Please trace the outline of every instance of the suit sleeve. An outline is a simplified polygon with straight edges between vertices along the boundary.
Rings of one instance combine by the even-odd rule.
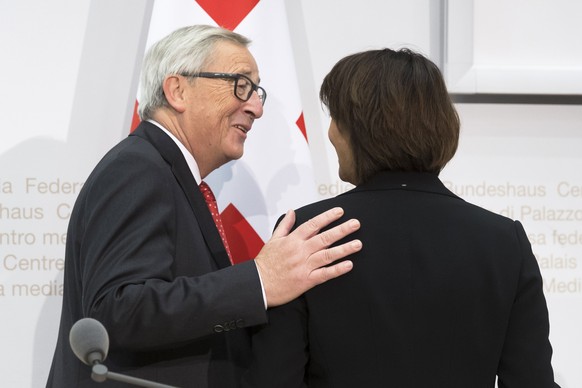
[[[304,380],[308,359],[308,343],[306,303],[303,296],[284,305],[268,310],[268,324],[257,329],[252,338],[253,359],[250,368],[244,376],[242,385],[246,388],[295,388],[308,386]]]
[[[112,345],[129,350],[143,350],[169,348],[188,343],[214,333],[264,323],[266,318],[258,272],[253,261],[215,271],[211,268],[186,276],[175,259],[177,229],[183,226],[177,222],[179,212],[189,211],[176,205],[176,197],[184,194],[175,188],[177,184],[168,167],[134,155],[122,157],[95,173],[86,189],[86,193],[78,205],[78,214],[69,229],[74,240],[68,242],[79,255],[75,276],[81,279],[79,295],[82,300],[83,315],[93,317],[101,321],[109,331]],[[207,247],[202,243],[189,254],[192,261],[211,262],[211,257]]]
[[[513,304],[508,325],[507,332],[498,369],[498,388],[517,388],[526,387],[533,388],[537,387],[541,388],[558,387],[555,383],[551,363],[552,350],[549,340],[549,323],[548,312],[544,295],[541,273],[524,230],[520,222],[515,222],[515,227],[517,238],[521,252],[522,261],[517,291]]]

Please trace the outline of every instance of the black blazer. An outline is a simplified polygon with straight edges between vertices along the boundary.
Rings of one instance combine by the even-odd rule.
[[[465,202],[446,189],[434,174],[382,172],[367,183],[334,198],[310,205],[298,210],[297,225],[325,209],[337,206],[345,208],[345,217],[360,219],[362,228],[353,236],[362,239],[363,250],[353,256],[354,268],[349,274],[314,288],[292,303],[268,311],[269,323],[253,337],[254,362],[245,384],[257,387],[392,387],[425,388],[429,387],[464,388],[492,387],[498,374],[500,387],[539,388],[554,387],[551,359],[552,350],[548,338],[549,324],[539,268],[521,224]]]
[[[114,383],[97,384],[90,380],[90,368],[79,361],[70,350],[68,337],[72,324],[84,317],[92,317],[103,323],[109,333],[110,351],[105,364],[113,371],[178,386],[205,387],[234,387],[248,361],[250,340],[247,327],[266,322],[266,314],[257,270],[253,261],[231,267],[224,247],[202,196],[179,148],[164,132],[151,123],[142,122],[135,132],[108,152],[90,175],[78,197],[69,223],[66,251],[63,306],[58,341],[47,387],[90,387],[118,386]]]

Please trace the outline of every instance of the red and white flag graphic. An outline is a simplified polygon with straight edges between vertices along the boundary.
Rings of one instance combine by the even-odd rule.
[[[315,200],[315,182],[300,98],[284,3],[276,0],[165,0],[155,1],[146,46],[146,50],[155,42],[179,27],[196,24],[218,25],[240,33],[252,40],[250,50],[258,63],[262,86],[267,90],[268,96],[263,117],[255,122],[246,142],[244,156],[240,160],[231,162],[210,174],[206,179],[216,195],[234,261],[238,262],[254,258],[265,242],[269,239],[274,225],[278,217],[289,209],[298,207]]]

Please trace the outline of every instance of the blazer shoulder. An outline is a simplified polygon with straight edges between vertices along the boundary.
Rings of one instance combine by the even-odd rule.
[[[296,214],[296,226],[303,222],[316,216],[326,211],[336,207],[340,207],[344,208],[349,199],[348,197],[336,197],[320,200],[303,206],[295,210]]]

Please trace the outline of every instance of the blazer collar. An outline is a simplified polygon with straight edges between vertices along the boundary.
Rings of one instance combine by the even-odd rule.
[[[436,194],[450,196],[458,199],[462,199],[446,188],[439,178],[437,174],[432,173],[412,172],[388,171],[381,171],[375,175],[366,182],[354,188],[351,192],[361,191],[382,190],[397,190],[420,191],[435,193]]]
[[[212,217],[204,199],[181,151],[171,138],[153,124],[143,120],[130,136],[137,136],[144,139],[153,145],[170,166],[175,177],[182,189],[188,201],[202,232],[203,236],[214,259],[219,268],[231,266],[230,261]]]

